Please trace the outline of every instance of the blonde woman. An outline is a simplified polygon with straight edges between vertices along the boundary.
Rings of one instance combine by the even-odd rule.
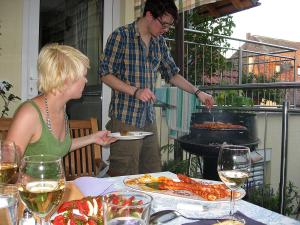
[[[81,97],[85,85],[87,81],[87,71],[89,67],[89,59],[83,54],[75,48],[68,46],[55,43],[44,46],[38,57],[38,88],[41,94],[34,98],[23,103],[16,112],[11,126],[7,135],[7,140],[13,140],[20,151],[21,155],[48,154],[53,154],[62,157],[70,151],[92,143],[103,145],[111,144],[115,139],[108,137],[109,131],[102,131],[83,137],[71,139],[69,129],[68,120],[66,114],[66,103],[72,99],[77,99]]]

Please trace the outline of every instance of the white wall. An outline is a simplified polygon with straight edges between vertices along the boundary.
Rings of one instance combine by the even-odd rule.
[[[260,147],[262,148],[264,144],[264,141],[267,148],[271,148],[271,160],[269,169],[268,173],[270,176],[270,182],[273,187],[277,188],[279,184],[280,178],[281,147],[282,120],[282,116],[281,113],[271,113],[267,114],[263,113],[257,114],[257,122],[258,136],[261,141]],[[300,169],[300,162],[299,164],[300,156],[300,115],[293,114],[288,117],[288,147],[287,170],[287,181],[292,181],[300,189],[300,177],[299,173]],[[264,136],[265,125],[267,124],[266,129],[266,140],[264,140]],[[266,122],[267,117],[267,123]]]
[[[15,0],[7,0],[5,1],[0,1],[0,60],[0,81],[5,80],[14,85],[13,89],[11,89],[14,94],[21,97],[21,63],[22,41],[22,17],[23,1]],[[20,102],[21,101],[16,101],[16,103],[11,105],[10,109],[9,116],[11,116]],[[2,102],[0,99],[0,109],[2,109]]]
[[[133,15],[134,11],[134,0],[104,0],[104,20],[103,25],[104,23],[103,34],[103,50],[105,47],[106,43],[109,36],[116,28],[120,26],[128,23],[132,21],[134,17]],[[102,89],[102,129],[106,129],[105,126],[109,119],[108,115],[109,105],[111,97],[111,89],[107,85],[103,84]],[[109,156],[109,148],[103,148],[103,159],[106,160]],[[124,11],[125,8],[125,13]]]

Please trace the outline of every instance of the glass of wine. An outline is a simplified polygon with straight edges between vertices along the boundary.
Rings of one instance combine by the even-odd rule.
[[[18,183],[18,189],[20,198],[27,208],[35,215],[40,219],[40,224],[43,225],[50,224],[45,221],[45,217],[59,204],[62,198],[64,192],[65,186],[65,178],[61,158],[51,155],[34,155],[32,156],[26,156],[22,159],[20,167],[20,171]]]
[[[0,183],[4,184],[11,183],[15,183],[16,181],[16,176],[18,168],[18,160],[15,143],[11,141],[1,141],[0,139]]]
[[[222,145],[222,146],[219,152],[217,167],[218,174],[223,183],[229,188],[231,192],[230,203],[230,208],[229,219],[236,220],[245,223],[243,219],[234,216],[234,204],[235,202],[234,191],[240,188],[244,183],[249,176],[250,172],[251,165],[250,154],[250,150],[248,147],[236,145]]]

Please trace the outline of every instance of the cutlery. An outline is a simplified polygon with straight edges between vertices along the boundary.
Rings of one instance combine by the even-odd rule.
[[[160,100],[156,99],[154,103],[154,106],[167,108],[168,109],[175,109],[178,108],[174,105],[171,105]]]
[[[180,213],[179,211],[175,210],[163,210],[153,213],[150,217],[150,221],[149,219],[150,225],[165,223],[166,223],[179,217],[183,217],[187,219],[194,220],[198,220],[202,219],[209,220],[221,220],[226,219],[222,217],[212,218],[208,218],[192,217],[186,216]]]

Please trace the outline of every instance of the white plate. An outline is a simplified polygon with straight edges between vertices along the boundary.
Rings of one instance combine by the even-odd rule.
[[[120,140],[133,140],[142,139],[147,136],[154,134],[151,132],[135,131],[132,131],[128,132],[128,135],[121,135],[120,132],[117,132],[109,134],[108,136],[116,138]]]
[[[131,184],[128,185],[127,183],[130,179],[134,179],[142,176],[144,175],[133,175],[126,177],[123,181],[125,185],[133,189],[144,192],[151,193],[155,193],[160,194],[167,195],[184,198],[192,200],[210,203],[219,202],[226,202],[230,201],[230,197],[214,200],[216,201],[209,201],[189,191],[183,190],[161,190],[153,189],[145,185]],[[237,198],[234,199],[237,200],[242,199],[245,195],[246,193],[244,189],[241,188],[236,191],[240,193],[240,196]],[[210,181],[206,180],[196,179],[192,178],[197,181],[201,181],[207,183],[213,183],[217,184],[223,182],[217,181]],[[172,179],[175,181],[179,181],[179,179]],[[151,175],[151,176],[156,177],[155,175]]]

